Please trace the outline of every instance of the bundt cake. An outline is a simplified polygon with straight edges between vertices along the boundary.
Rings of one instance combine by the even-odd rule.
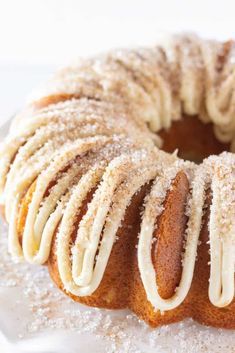
[[[223,43],[201,39],[193,35],[176,35],[156,47],[119,50],[87,60],[82,60],[62,70],[32,98],[26,107],[14,120],[0,151],[0,184],[2,209],[9,226],[9,251],[16,260],[24,259],[30,263],[47,265],[52,278],[57,286],[76,301],[92,306],[113,309],[128,308],[153,327],[178,321],[190,316],[202,324],[235,329],[234,271],[235,259],[235,153],[235,45],[233,41]]]

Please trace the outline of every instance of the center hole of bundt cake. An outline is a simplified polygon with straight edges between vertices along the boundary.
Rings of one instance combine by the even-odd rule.
[[[211,155],[217,155],[224,151],[230,151],[230,144],[221,143],[215,136],[213,128],[213,124],[209,123],[206,124],[204,123],[196,117],[192,116],[184,116],[181,120],[173,122],[171,127],[167,130],[161,131],[160,135],[163,140],[163,144],[162,149],[167,152],[173,153],[178,148],[178,156],[183,159],[192,161],[196,163],[201,163],[203,159]]]

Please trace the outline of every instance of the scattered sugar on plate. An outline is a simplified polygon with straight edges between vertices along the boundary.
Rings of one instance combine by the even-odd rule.
[[[86,307],[74,302],[55,287],[49,276],[46,266],[33,266],[23,263],[14,263],[7,252],[7,227],[1,224],[0,251],[1,255],[0,266],[0,291],[11,293],[12,298],[5,298],[4,303],[0,302],[0,317],[13,315],[17,307],[21,306],[23,313],[20,318],[20,325],[9,326],[12,331],[17,329],[16,337],[21,342],[37,336],[39,341],[51,331],[54,335],[58,330],[58,336],[62,331],[65,335],[73,332],[74,339],[87,335],[97,341],[97,345],[104,344],[106,353],[187,353],[222,353],[235,353],[235,332],[226,330],[204,327],[189,319],[177,324],[163,326],[156,329],[150,328],[127,310],[111,311]],[[72,347],[73,342],[69,341]]]

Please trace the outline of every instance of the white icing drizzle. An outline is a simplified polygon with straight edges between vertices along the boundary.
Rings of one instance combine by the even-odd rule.
[[[213,197],[209,224],[210,244],[210,255],[211,259],[210,270],[209,296],[211,301],[215,306],[222,307],[226,306],[233,300],[234,294],[234,276],[235,254],[235,156],[230,154],[231,155],[224,156],[223,163],[216,158],[210,158],[212,163],[211,173],[213,174],[211,188]]]
[[[216,41],[202,40],[193,34],[183,36],[172,36],[169,40],[154,48],[140,48],[136,50],[116,50],[109,55],[91,59],[86,62],[80,62],[62,70],[39,92],[35,93],[34,98],[38,100],[42,97],[67,93],[73,95],[94,97],[103,101],[111,101],[116,105],[120,104],[120,97],[130,108],[137,120],[148,122],[150,127],[154,131],[170,127],[172,120],[178,120],[185,113],[191,115],[197,115],[204,121],[210,121],[214,123],[217,137],[223,142],[233,142],[235,133],[234,110],[234,84],[235,74],[234,67],[235,47],[233,42],[227,43],[227,52],[224,48],[225,44]],[[224,56],[224,63],[220,63],[220,56]]]
[[[138,260],[140,273],[146,292],[147,297],[154,307],[162,311],[173,309],[182,303],[187,295],[191,285],[197,252],[198,240],[200,233],[204,200],[205,181],[203,178],[203,172],[202,168],[198,168],[192,181],[192,193],[189,202],[189,219],[186,232],[186,242],[182,265],[182,276],[179,285],[176,289],[175,293],[170,299],[163,299],[159,296],[156,280],[156,276],[151,257],[152,242],[156,219],[162,212],[162,205],[165,199],[166,193],[169,190],[171,182],[175,177],[178,171],[184,167],[180,165],[180,168],[167,170],[161,176],[157,178],[150,194],[147,198],[139,239],[138,254]]]
[[[212,200],[209,224],[209,238],[211,262],[210,267],[209,298],[212,304],[219,307],[227,306],[234,299],[235,227],[235,156],[229,153],[206,159],[200,166],[180,160],[174,155],[167,154],[156,147],[160,140],[154,132],[170,127],[173,120],[180,119],[183,113],[197,115],[204,122],[213,122],[217,137],[223,142],[231,142],[231,149],[235,148],[234,89],[235,79],[234,46],[232,42],[225,45],[217,42],[203,41],[193,36],[176,36],[167,44],[153,48],[115,51],[104,57],[95,58],[60,71],[44,90],[38,102],[34,102],[13,121],[9,136],[0,147],[0,192],[9,226],[9,250],[13,257],[40,264],[45,263],[49,257],[54,234],[56,238],[55,245],[59,274],[65,290],[77,296],[91,295],[99,286],[103,278],[117,234],[133,197],[143,186],[151,181],[152,187],[144,202],[137,254],[140,274],[148,299],[154,308],[162,311],[174,309],[184,301],[192,283],[204,206],[206,189],[211,188]],[[186,207],[188,222],[185,234],[185,247],[182,263],[182,276],[178,287],[171,299],[160,298],[151,256],[151,251],[157,216],[164,212],[163,203],[173,180],[179,171],[184,171],[188,177],[191,190]],[[21,242],[17,226],[20,204],[33,182],[35,187],[29,204]],[[89,194],[91,199],[87,204],[84,214],[80,214]],[[75,222],[81,217],[79,224]]]
[[[44,195],[50,183],[56,176],[59,171],[63,170],[64,165],[65,166],[77,156],[84,153],[94,146],[107,142],[107,139],[102,138],[93,138],[84,141],[78,140],[71,144],[65,147],[61,154],[59,154],[46,170],[38,177],[36,184],[36,188],[33,194],[32,200],[29,206],[28,213],[25,225],[23,240],[23,251],[25,259],[29,262],[34,262],[35,255],[37,252],[38,245],[37,243],[37,239],[35,239],[34,226],[36,219],[37,214],[39,209]]]
[[[61,277],[66,290],[76,295],[82,296],[92,294],[99,285],[102,279],[116,235],[116,233],[125,214],[126,209],[130,202],[132,197],[139,189],[143,185],[153,179],[156,173],[156,168],[149,168],[148,163],[146,169],[146,173],[142,174],[141,171],[135,170],[138,165],[138,160],[135,160],[135,164],[131,163],[130,157],[116,157],[109,165],[106,169],[102,179],[96,191],[85,215],[79,225],[76,240],[72,250],[72,270],[70,262],[70,233],[73,228],[74,219],[82,202],[85,198],[87,191],[82,184],[78,184],[76,192],[74,196],[76,201],[76,207],[74,207],[74,202],[73,197],[67,206],[58,236],[58,265]]]

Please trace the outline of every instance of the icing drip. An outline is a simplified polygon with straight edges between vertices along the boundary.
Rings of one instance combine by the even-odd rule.
[[[64,217],[58,237],[58,264],[62,279],[66,289],[75,295],[83,296],[92,294],[101,282],[116,236],[116,233],[125,214],[126,209],[130,202],[132,197],[141,186],[153,179],[156,173],[156,168],[149,168],[148,163],[145,167],[147,172],[143,175],[137,168],[137,159],[135,164],[131,163],[130,158],[125,158],[119,157],[113,160],[107,168],[88,208],[87,213],[80,222],[75,243],[72,249],[72,270],[70,262],[70,233],[73,228],[73,219],[78,211],[78,208],[73,205],[73,198],[67,206]],[[81,205],[81,199],[84,199],[84,185],[78,185],[77,192],[74,197],[79,199],[79,205]]]
[[[235,160],[234,155],[224,155],[223,162],[217,158],[210,158],[211,164],[211,168],[210,172],[212,176],[212,182],[211,186],[213,198],[212,200],[210,220],[209,224],[210,244],[210,255],[211,259],[210,270],[209,296],[212,303],[220,308],[227,305],[233,300],[234,294],[234,276],[235,254],[235,186],[234,182],[235,164]]]
[[[137,255],[140,274],[148,299],[156,310],[172,310],[181,304],[188,294],[193,279],[206,190],[211,189],[212,201],[209,220],[210,268],[209,299],[217,307],[227,306],[234,299],[234,273],[235,251],[234,231],[235,213],[234,155],[230,153],[208,158],[199,166],[179,159],[175,154],[169,155],[159,149],[160,141],[154,132],[170,127],[173,120],[180,119],[183,113],[197,115],[205,122],[213,122],[217,137],[224,142],[231,142],[231,150],[235,146],[234,91],[234,44],[203,41],[193,36],[176,36],[168,44],[147,49],[115,51],[104,57],[94,58],[80,64],[69,67],[59,72],[43,92],[39,101],[33,102],[13,122],[9,135],[0,147],[0,186],[1,198],[9,225],[9,251],[16,259],[24,259],[31,263],[45,264],[49,256],[53,238],[56,234],[56,254],[60,278],[65,289],[76,296],[90,296],[100,285],[119,229],[134,195],[146,184],[151,182],[152,186],[144,200]],[[188,177],[190,189],[186,210],[188,221],[185,233],[185,247],[182,259],[182,276],[178,287],[170,299],[162,299],[158,292],[156,276],[151,257],[151,250],[157,217],[161,215],[166,194],[179,171],[184,171]],[[31,194],[21,240],[18,230],[19,212],[26,194]],[[80,214],[82,207],[87,202],[86,213]],[[75,224],[80,215],[80,223]],[[88,195],[92,196],[88,203]]]
[[[185,239],[185,250],[183,255],[182,268],[182,275],[180,283],[173,296],[168,299],[162,299],[158,293],[155,271],[151,259],[151,250],[156,219],[163,211],[162,206],[166,196],[166,193],[169,189],[172,181],[175,177],[178,171],[184,169],[187,171],[187,164],[173,169],[166,170],[164,174],[157,178],[150,194],[147,198],[140,233],[138,251],[138,257],[140,273],[146,292],[148,299],[156,309],[165,310],[170,310],[181,304],[187,295],[191,285],[196,258],[197,247],[201,226],[202,215],[204,202],[205,182],[203,175],[203,171],[201,168],[194,170],[194,175],[191,181],[191,186],[192,190],[189,201],[189,217]]]

